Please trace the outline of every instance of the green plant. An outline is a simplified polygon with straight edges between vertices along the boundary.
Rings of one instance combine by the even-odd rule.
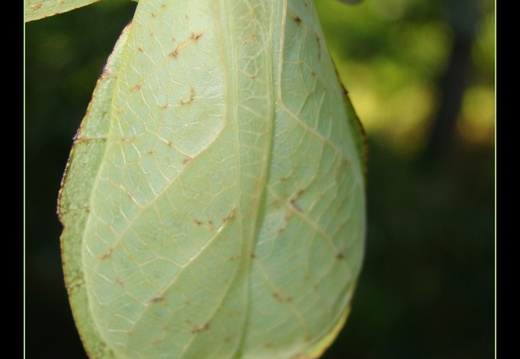
[[[65,278],[76,323],[90,358],[310,358],[319,356],[326,349],[344,323],[362,262],[365,225],[364,143],[361,128],[347,95],[342,92],[311,0],[265,1],[139,0],[133,21],[124,29],[104,69],[74,143],[60,193],[59,214],[64,227],[62,243]],[[91,0],[66,1],[25,1],[26,21],[34,20],[96,2]]]

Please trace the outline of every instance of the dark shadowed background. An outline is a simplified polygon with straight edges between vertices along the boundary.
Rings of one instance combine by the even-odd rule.
[[[341,78],[365,127],[369,144],[368,200],[368,229],[365,261],[349,320],[338,338],[323,358],[390,359],[394,358],[449,359],[481,359],[494,357],[495,323],[495,5],[493,0],[366,0],[359,6],[346,6],[330,0],[315,0],[330,49]],[[121,30],[132,17],[135,3],[121,0],[107,0],[72,12],[26,24],[25,31],[25,196],[25,351],[28,359],[86,358],[72,319],[62,275],[59,239],[61,227],[56,214],[56,202],[62,176],[75,133],[84,115],[98,76]]]

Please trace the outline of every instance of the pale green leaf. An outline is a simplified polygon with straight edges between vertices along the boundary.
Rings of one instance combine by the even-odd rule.
[[[24,0],[24,14],[26,22],[35,20],[55,15],[62,13],[84,6],[100,1],[101,0]]]
[[[328,347],[344,323],[362,263],[365,231],[365,188],[363,176],[363,140],[358,121],[348,98],[344,98],[311,0],[222,0],[218,1],[140,0],[132,23],[117,44],[94,93],[93,99],[74,145],[60,197],[60,216],[65,228],[62,238],[66,276],[76,321],[91,358],[256,359],[316,358]]]
[[[94,91],[92,100],[88,108],[87,113],[75,137],[74,144],[63,180],[59,198],[59,205],[58,212],[64,228],[61,238],[65,280],[76,324],[86,348],[91,358],[113,358],[111,351],[100,338],[88,310],[88,303],[87,292],[83,275],[83,266],[81,260],[81,243],[86,221],[89,215],[89,202],[93,184],[98,172],[99,166],[103,157],[110,120],[110,109],[121,58],[130,24],[124,30],[115,46],[113,51],[106,64]]]

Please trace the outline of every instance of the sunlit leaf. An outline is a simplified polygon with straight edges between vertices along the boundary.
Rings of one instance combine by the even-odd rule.
[[[31,21],[51,16],[62,13],[84,6],[100,1],[101,0],[24,0],[24,11],[25,21]]]
[[[365,193],[363,173],[363,140],[357,118],[348,98],[344,98],[312,2],[301,0],[174,1],[139,0],[132,24],[124,31],[98,83],[90,107],[76,138],[60,195],[59,213],[64,227],[62,241],[66,279],[76,322],[87,351],[92,358],[267,358],[313,358],[319,356],[334,339],[346,319],[363,257],[365,226]]]

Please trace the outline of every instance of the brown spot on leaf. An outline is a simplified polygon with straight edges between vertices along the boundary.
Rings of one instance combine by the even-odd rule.
[[[157,296],[153,298],[148,302],[152,303],[156,303],[164,300],[164,296],[160,295],[161,296]]]
[[[207,322],[201,325],[196,325],[192,323],[192,322],[188,320],[187,323],[190,324],[191,327],[192,325],[191,334],[196,334],[200,332],[205,330],[209,330],[209,322]]]
[[[40,9],[43,5],[43,3],[40,3],[36,4],[29,6],[30,10],[36,10]]]
[[[115,248],[111,247],[98,259],[103,260],[104,260],[110,257],[112,254],[114,250],[114,249]]]
[[[138,91],[142,88],[142,84],[140,83],[138,83],[138,84],[131,88],[130,91],[133,93]]]
[[[172,58],[176,58],[179,54],[179,52],[189,45],[198,40],[204,33],[204,31],[202,31],[197,33],[193,32],[190,38],[177,46],[168,56]],[[175,41],[174,37],[173,40]]]
[[[123,138],[122,136],[120,140],[122,144],[123,143],[130,143],[134,142],[136,138],[134,137],[136,136],[128,138],[123,136]]]
[[[288,303],[292,302],[292,297],[288,296],[285,296],[278,292],[273,292],[273,297],[278,300],[282,302]]]
[[[234,218],[235,213],[235,209],[233,208],[228,214],[224,219],[223,217],[223,222],[226,222],[232,219],[233,218]]]
[[[178,55],[178,51],[179,47],[176,47],[168,56],[172,58],[176,58]]]
[[[191,103],[192,102],[193,102],[195,96],[195,92],[193,87],[191,87],[190,92],[190,96],[187,98],[180,101],[180,105],[186,105]]]
[[[193,219],[193,222],[197,225],[202,227],[210,231],[214,231],[215,229],[214,225],[212,220],[208,220],[208,222],[207,223],[197,219]]]
[[[291,200],[291,204],[292,208],[296,210],[298,212],[302,212],[301,208],[294,202],[297,200]]]
[[[318,59],[322,58],[321,57],[321,43],[320,38],[317,34],[316,37],[316,39],[318,47]]]
[[[256,42],[257,41],[256,38],[256,34],[253,33],[249,38],[243,41],[242,45],[245,45],[252,42]]]
[[[304,189],[299,189],[290,199],[290,203],[293,208],[298,212],[302,212],[301,208],[296,204],[296,202],[304,191]]]
[[[204,31],[203,31],[196,33],[192,33],[191,39],[195,41],[199,39],[204,33]]]

